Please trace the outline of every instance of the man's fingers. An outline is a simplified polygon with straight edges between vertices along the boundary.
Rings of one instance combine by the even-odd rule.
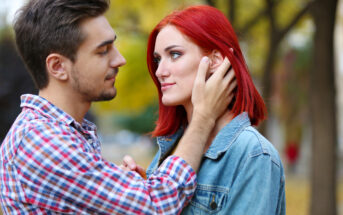
[[[132,170],[135,170],[137,166],[135,161],[134,160],[131,156],[125,155],[123,159],[123,161],[124,165]]]
[[[123,165],[120,165],[119,167],[124,170],[127,171],[132,171],[130,169]]]
[[[209,64],[209,58],[206,56],[202,58],[199,65],[197,75],[195,81],[198,82],[205,82],[206,76],[207,70],[208,72]]]
[[[237,83],[236,79],[232,81],[229,86],[229,90],[228,90],[231,94],[236,87],[237,87]]]
[[[137,166],[136,171],[140,174],[142,178],[146,179],[147,178],[145,169],[139,166]]]
[[[221,78],[220,79],[224,77],[231,65],[231,64],[227,57],[226,56],[222,63],[214,73],[212,76],[215,77]]]
[[[229,84],[229,83],[233,82],[233,81],[235,78],[235,73],[232,67],[233,66],[230,66],[230,70],[228,71],[227,72],[224,77],[224,79],[223,77],[225,83]]]

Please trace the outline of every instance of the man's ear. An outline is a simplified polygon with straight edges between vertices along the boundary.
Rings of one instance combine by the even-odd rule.
[[[70,60],[62,55],[56,53],[52,53],[51,55],[50,53],[46,59],[46,65],[49,75],[52,78],[62,81],[64,81],[68,79],[68,74],[69,74],[68,70],[69,68]]]
[[[210,71],[213,72],[221,65],[224,59],[223,55],[217,50],[213,50],[209,56],[210,62]]]

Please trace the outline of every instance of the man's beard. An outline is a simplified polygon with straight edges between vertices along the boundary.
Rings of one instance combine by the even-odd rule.
[[[98,96],[97,97],[93,97],[92,100],[93,102],[98,101],[109,101],[113,99],[114,97],[115,99],[116,94],[116,90],[114,94],[103,92]]]
[[[73,81],[73,88],[82,95],[85,100],[90,102],[103,101],[109,101],[116,97],[116,90],[114,87],[114,93],[108,92],[102,92],[98,95],[94,95],[94,94],[96,91],[96,89],[90,88],[85,88],[90,85],[85,84],[82,86],[80,82],[80,79],[77,77],[79,73],[77,70],[73,70],[71,74]]]

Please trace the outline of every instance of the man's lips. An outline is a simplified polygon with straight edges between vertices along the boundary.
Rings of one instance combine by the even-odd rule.
[[[164,91],[168,89],[174,85],[176,84],[174,83],[161,83],[161,90]]]
[[[106,77],[106,80],[115,80],[116,76],[115,75],[113,76]]]
[[[107,75],[105,79],[108,80],[115,80],[116,76],[118,72],[118,69],[116,69],[112,72],[114,73],[112,73],[108,75]]]

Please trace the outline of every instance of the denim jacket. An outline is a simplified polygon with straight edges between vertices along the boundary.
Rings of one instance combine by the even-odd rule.
[[[285,215],[285,179],[283,167],[278,153],[271,143],[260,134],[256,129],[251,126],[247,113],[242,113],[236,117],[219,132],[203,157],[200,169],[198,171],[197,176],[198,184],[194,195],[191,201],[181,214],[193,214],[200,215],[205,214],[238,215]],[[172,150],[184,132],[182,128],[174,134],[170,136],[158,137],[157,142],[159,146],[159,150],[147,170],[147,174],[149,175],[156,170],[163,160]]]

